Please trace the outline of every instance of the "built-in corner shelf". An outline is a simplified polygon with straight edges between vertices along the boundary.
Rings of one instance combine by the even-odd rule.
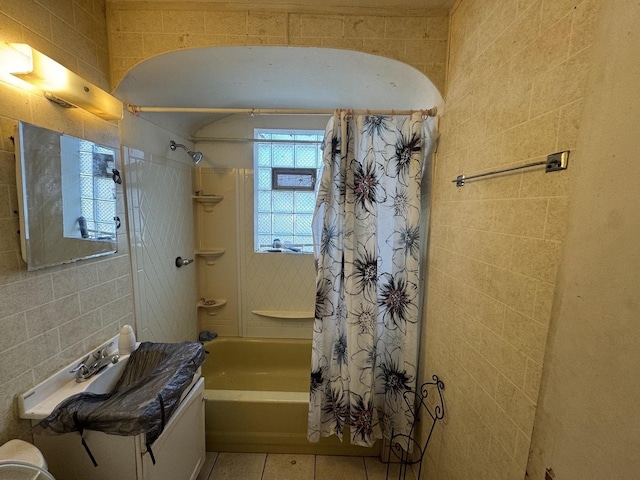
[[[278,311],[256,310],[252,310],[251,313],[264,317],[272,318],[287,319],[314,319],[314,311]]]
[[[227,301],[226,299],[207,299],[201,298],[197,303],[197,308],[202,308],[207,310],[207,315],[212,316],[216,316],[216,310],[220,308],[225,305],[226,305]]]
[[[203,205],[203,210],[206,212],[211,212],[216,204],[222,201],[224,197],[221,195],[193,195],[192,198],[199,203]]]
[[[216,259],[223,255],[225,253],[225,249],[219,248],[218,249],[206,250],[200,250],[195,252],[196,255],[205,259],[205,263],[210,266],[215,264]]]

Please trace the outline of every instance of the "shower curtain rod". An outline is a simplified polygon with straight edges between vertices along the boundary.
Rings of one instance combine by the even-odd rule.
[[[137,114],[142,112],[159,113],[208,113],[231,114],[272,115],[332,115],[336,109],[305,109],[283,108],[223,108],[201,107],[163,107],[141,106],[128,104],[127,108],[130,113]],[[343,109],[353,114],[374,115],[408,115],[420,112],[427,116],[433,117],[437,116],[437,108],[433,107],[429,109],[417,110],[361,110]]]

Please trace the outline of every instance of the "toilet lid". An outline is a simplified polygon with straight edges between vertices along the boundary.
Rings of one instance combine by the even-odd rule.
[[[44,470],[36,466],[20,462],[10,461],[0,461],[0,479],[23,480],[56,480],[53,476]]]
[[[0,462],[14,461],[26,463],[34,465],[38,467],[46,469],[47,464],[41,452],[33,445],[27,442],[17,439],[13,439],[0,446]]]

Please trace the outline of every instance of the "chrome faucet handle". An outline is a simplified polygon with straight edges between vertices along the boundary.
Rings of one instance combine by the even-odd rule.
[[[111,342],[104,347],[94,353],[94,358],[97,360],[104,358],[107,356],[107,349],[113,345],[113,342]]]
[[[79,375],[85,375],[87,374],[89,369],[85,362],[88,360],[89,356],[87,356],[74,368],[69,372],[72,373],[76,373],[80,372]]]

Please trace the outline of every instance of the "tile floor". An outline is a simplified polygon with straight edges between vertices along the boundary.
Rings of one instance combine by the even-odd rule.
[[[223,453],[207,452],[207,459],[197,480],[385,480],[387,471],[387,465],[382,463],[377,457],[360,457],[338,456],[283,454],[245,453]],[[389,476],[389,480],[398,478],[397,465],[392,465]],[[406,480],[415,480],[411,471],[407,471]]]

